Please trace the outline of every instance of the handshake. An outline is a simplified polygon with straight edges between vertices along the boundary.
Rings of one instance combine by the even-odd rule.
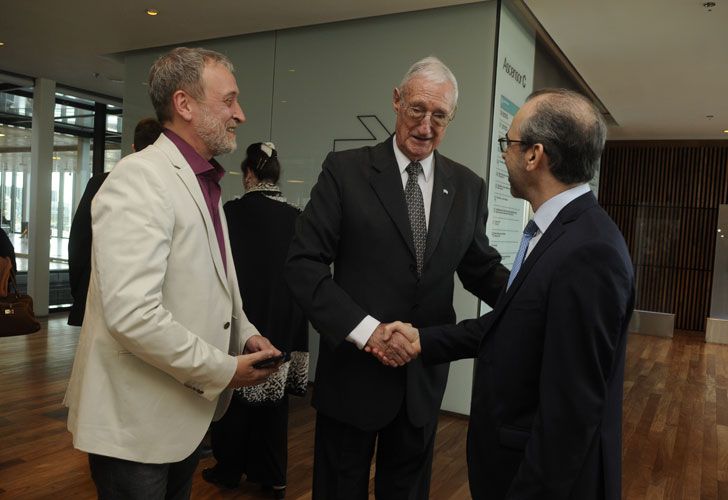
[[[419,338],[419,331],[410,324],[397,321],[388,324],[380,323],[365,345],[364,350],[373,355],[382,363],[387,366],[394,367],[402,366],[408,363],[417,357],[421,353],[421,348]]]

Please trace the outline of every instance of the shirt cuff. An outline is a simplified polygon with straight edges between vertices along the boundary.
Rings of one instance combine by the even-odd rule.
[[[367,315],[350,333],[346,338],[346,340],[355,344],[360,350],[364,348],[369,339],[381,322],[371,316]]]

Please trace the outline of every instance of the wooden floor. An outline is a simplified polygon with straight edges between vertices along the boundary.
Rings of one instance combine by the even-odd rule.
[[[728,499],[728,346],[704,343],[703,335],[679,333],[673,340],[634,335],[629,339],[625,375],[623,422],[623,497],[630,499]]]
[[[623,494],[624,499],[728,499],[728,346],[705,344],[701,336],[680,333],[672,340],[633,335],[629,339],[625,378]],[[86,455],[73,449],[65,424],[66,411],[61,402],[70,371],[79,330],[65,325],[65,315],[55,315],[45,324],[43,331],[26,337],[0,338],[0,497],[17,499],[30,498],[78,499],[95,498],[95,490],[89,476]],[[465,454],[466,419],[443,414],[438,429],[432,483],[431,500],[469,500]],[[292,398],[289,438],[289,478],[288,499],[310,499],[314,414],[306,399]],[[245,483],[236,491],[223,491],[202,481],[199,471],[214,462],[208,457],[202,461],[195,476],[192,495],[194,499],[216,498],[259,499],[268,498],[254,485]]]
[[[43,331],[24,337],[0,338],[0,498],[25,499],[89,499],[97,497],[88,470],[87,455],[74,449],[66,425],[66,409],[61,404],[70,373],[80,328],[66,326],[66,315],[54,315],[47,321],[43,321]],[[470,499],[467,484],[467,469],[465,459],[465,441],[468,421],[462,417],[443,415],[438,430],[431,498],[446,500]],[[287,500],[310,499],[311,478],[313,463],[314,412],[307,399],[291,398],[291,411],[289,421],[289,456]],[[242,483],[239,490],[225,491],[203,481],[200,475],[201,469],[214,465],[214,458],[202,459],[194,478],[192,499],[269,499],[256,484]]]

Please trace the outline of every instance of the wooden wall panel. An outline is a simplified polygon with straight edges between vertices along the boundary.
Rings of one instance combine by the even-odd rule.
[[[599,198],[601,204],[612,217],[623,232],[635,265],[638,309],[675,313],[677,329],[705,331],[705,319],[709,313],[718,211],[718,205],[728,203],[728,141],[609,141],[602,159]]]

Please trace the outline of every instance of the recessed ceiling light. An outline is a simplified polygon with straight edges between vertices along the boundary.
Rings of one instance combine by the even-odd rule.
[[[152,16],[156,16],[160,13],[159,12],[157,9],[149,8],[145,11],[147,15]]]
[[[6,44],[4,42],[0,42],[0,47],[2,47]]]
[[[724,129],[722,132],[726,134],[728,134],[728,129]]]
[[[296,184],[301,184],[305,183],[305,181],[296,179],[291,179],[286,181],[289,183]]]

